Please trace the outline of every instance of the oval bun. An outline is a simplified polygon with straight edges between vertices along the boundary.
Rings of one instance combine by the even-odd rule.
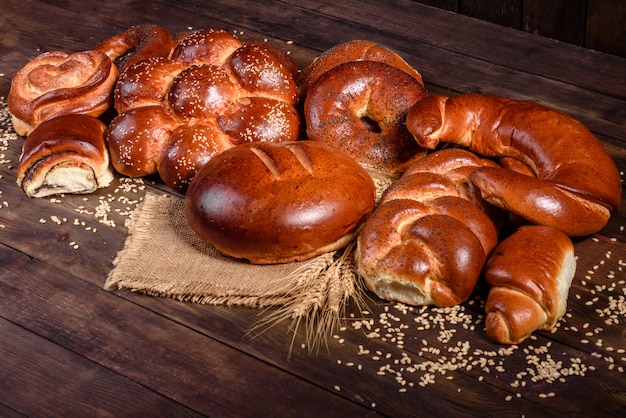
[[[375,187],[369,175],[357,162],[332,147],[308,141],[292,141],[279,143],[267,142],[242,144],[223,152],[201,168],[192,181],[186,194],[185,205],[186,216],[190,226],[198,235],[225,255],[259,264],[269,264],[301,261],[344,247],[354,238],[362,222],[373,209],[375,201]]]

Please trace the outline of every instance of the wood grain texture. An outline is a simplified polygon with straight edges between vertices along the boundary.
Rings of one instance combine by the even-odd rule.
[[[626,24],[626,3],[619,0],[587,0],[586,39],[585,46],[590,48],[624,57],[626,57]]]
[[[551,38],[581,46],[585,45],[586,0],[552,1],[548,2],[536,0],[524,0],[523,5],[522,28],[527,32],[540,36]]]
[[[493,23],[512,28],[521,29],[521,22],[520,18],[522,5],[519,0],[468,0],[459,0],[459,13]]]
[[[491,343],[484,334],[485,285],[481,282],[470,300],[455,309],[414,308],[381,301],[370,295],[365,310],[350,304],[343,320],[318,351],[307,345],[301,327],[294,337],[289,320],[268,328],[255,328],[267,312],[230,306],[203,306],[123,291],[107,292],[101,287],[127,237],[129,217],[146,192],[173,193],[156,178],[133,180],[117,176],[112,185],[91,195],[30,199],[14,184],[22,138],[10,138],[0,144],[0,416],[376,416],[399,417],[432,416],[620,416],[626,406],[626,343],[624,305],[626,250],[626,205],[600,233],[575,240],[578,268],[570,293],[567,313],[554,332],[538,332],[518,347],[504,347]],[[210,3],[191,0],[97,2],[72,0],[23,2],[7,0],[2,4],[1,25],[7,30],[0,43],[0,97],[7,97],[11,75],[42,50],[83,50],[137,22],[159,23],[176,33],[208,27],[221,27],[244,38],[266,41],[289,51],[301,69],[330,45],[362,37],[393,48],[421,72],[431,92],[450,94],[473,90],[534,100],[565,110],[580,118],[601,138],[622,171],[626,170],[626,148],[623,133],[626,129],[626,60],[404,0],[298,1],[216,0]]]

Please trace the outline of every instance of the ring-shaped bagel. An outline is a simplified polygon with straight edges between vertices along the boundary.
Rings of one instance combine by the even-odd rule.
[[[304,113],[306,120],[306,131],[309,139],[325,143],[341,150],[349,155],[371,172],[380,173],[388,177],[397,177],[410,165],[424,155],[424,149],[418,145],[407,130],[404,123],[407,112],[415,103],[427,95],[425,88],[414,78],[402,71],[385,63],[369,61],[353,61],[336,66],[319,77],[310,87],[304,105]]]

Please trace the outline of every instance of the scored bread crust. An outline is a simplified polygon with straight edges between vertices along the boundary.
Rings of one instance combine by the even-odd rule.
[[[375,201],[375,188],[372,180],[365,170],[349,157],[328,146],[309,141],[292,141],[279,143],[265,142],[243,144],[225,151],[202,167],[192,181],[185,197],[185,213],[190,226],[198,235],[225,255],[257,264],[271,264],[305,260],[344,247],[353,239],[362,222],[373,209]]]

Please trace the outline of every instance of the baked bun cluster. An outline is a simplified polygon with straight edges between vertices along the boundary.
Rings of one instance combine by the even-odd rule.
[[[42,122],[57,116],[73,113],[84,114],[97,117],[109,109],[111,93],[119,74],[118,69],[105,53],[94,50],[88,50],[70,54],[60,51],[54,51],[41,54],[29,62],[13,77],[7,101],[7,105],[12,117],[14,129],[19,135],[26,136]]]
[[[108,138],[112,163],[116,170],[124,175],[135,177],[158,173],[165,183],[174,189],[184,193],[195,173],[215,155],[238,144],[263,141],[296,141],[300,133],[300,119],[295,106],[297,102],[297,90],[295,81],[296,67],[287,54],[266,44],[242,41],[223,30],[208,29],[192,33],[178,40],[167,58],[154,58],[141,61],[130,66],[121,74],[114,91],[115,108],[119,114],[111,123]]]
[[[257,264],[281,263],[305,260],[321,254],[342,248],[355,238],[362,222],[373,209],[375,202],[375,188],[371,178],[365,170],[351,158],[328,146],[311,141],[246,143],[225,151],[202,167],[192,181],[185,198],[185,213],[190,226],[201,237],[225,255]]]
[[[325,143],[343,151],[365,167],[374,178],[397,178],[414,162],[425,155],[424,149],[412,138],[405,125],[406,114],[410,108],[427,94],[420,74],[398,55],[388,49],[367,41],[357,40],[338,45],[324,52],[305,69],[299,79],[299,90],[304,99],[304,114],[308,139]]]

